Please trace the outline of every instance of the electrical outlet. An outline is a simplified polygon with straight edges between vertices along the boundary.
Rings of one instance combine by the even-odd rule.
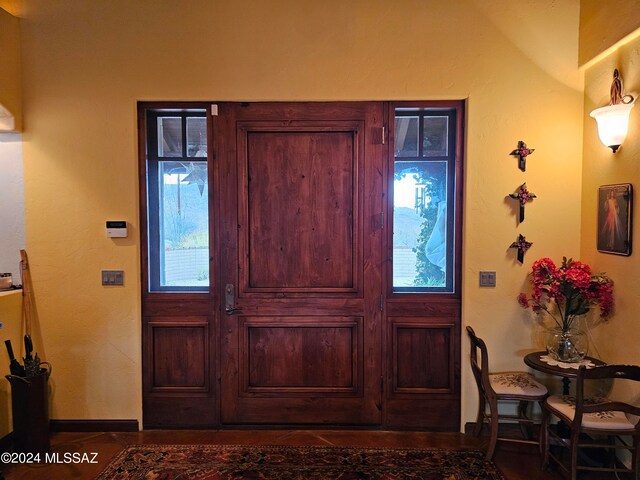
[[[496,272],[494,271],[480,271],[480,287],[495,287],[496,285]]]
[[[100,273],[102,273],[102,286],[112,286],[117,285],[124,286],[124,271],[120,270],[104,270]]]

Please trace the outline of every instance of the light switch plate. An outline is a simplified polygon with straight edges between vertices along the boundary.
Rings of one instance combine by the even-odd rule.
[[[120,270],[102,270],[102,285],[109,286],[120,285],[120,286],[124,285],[124,271]]]
[[[480,287],[496,287],[496,271],[480,271],[479,282]]]

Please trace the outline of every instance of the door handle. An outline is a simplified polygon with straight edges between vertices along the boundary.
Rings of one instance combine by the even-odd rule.
[[[228,315],[232,315],[241,311],[241,309],[235,306],[235,290],[233,284],[225,284],[225,313]]]

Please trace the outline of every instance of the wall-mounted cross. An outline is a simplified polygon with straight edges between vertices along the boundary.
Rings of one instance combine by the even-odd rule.
[[[508,196],[514,199],[518,199],[519,203],[519,222],[523,222],[525,217],[525,204],[530,201],[534,198],[537,198],[535,194],[531,192],[527,189],[526,183],[523,183],[519,188],[517,193],[508,194],[510,195]]]
[[[531,242],[527,242],[525,236],[519,234],[517,241],[512,243],[509,248],[517,248],[517,258],[520,263],[523,263],[525,252],[534,244]]]
[[[526,157],[531,154],[536,150],[534,149],[529,149],[524,141],[518,141],[518,148],[512,151],[510,155],[518,156],[519,158],[518,166],[521,171],[526,171]]]

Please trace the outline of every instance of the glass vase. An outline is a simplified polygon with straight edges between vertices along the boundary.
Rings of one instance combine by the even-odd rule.
[[[588,340],[584,331],[576,329],[570,329],[564,330],[560,328],[554,328],[550,333],[547,343],[547,351],[550,356],[556,360],[569,363],[578,362],[584,359],[587,354],[588,344]]]

